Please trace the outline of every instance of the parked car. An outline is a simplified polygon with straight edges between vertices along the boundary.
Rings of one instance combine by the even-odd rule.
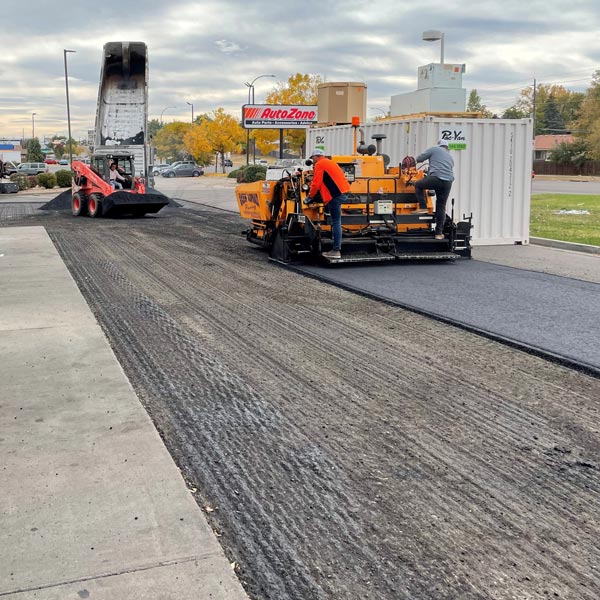
[[[164,169],[161,173],[162,176],[171,178],[176,177],[197,177],[205,174],[203,168],[193,163],[191,164],[181,164]]]
[[[44,162],[46,163],[44,164],[57,164],[58,161],[54,158],[46,158]]]
[[[223,164],[226,167],[233,167],[233,161],[230,159],[224,159]]]
[[[22,163],[18,166],[16,173],[20,174],[31,175],[36,175],[48,172],[48,169],[46,164],[42,162]]]
[[[62,159],[59,161],[59,165],[63,165],[64,166],[69,165],[69,163],[68,159]]]
[[[156,176],[160,174],[162,170],[170,167],[172,165],[166,164],[159,164],[157,165],[149,165],[149,172]]]
[[[194,160],[183,160],[181,161],[177,161],[168,166],[172,168],[183,164],[184,165],[192,165],[197,166]]]

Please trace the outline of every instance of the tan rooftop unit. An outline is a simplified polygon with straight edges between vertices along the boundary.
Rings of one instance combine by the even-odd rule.
[[[352,122],[352,117],[359,117],[361,122],[365,122],[366,118],[367,91],[367,87],[365,83],[355,82],[332,82],[318,85],[318,119],[319,123],[324,123],[347,124]]]

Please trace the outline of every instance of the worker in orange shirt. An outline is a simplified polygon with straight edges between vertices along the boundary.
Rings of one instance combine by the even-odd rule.
[[[329,209],[331,220],[333,247],[330,251],[322,253],[325,258],[341,259],[342,234],[341,219],[341,206],[347,199],[347,194],[350,189],[348,181],[339,165],[326,157],[324,151],[320,149],[314,149],[310,156],[314,165],[314,175],[307,197],[304,202],[308,204],[312,202],[315,195],[320,192],[323,202]]]

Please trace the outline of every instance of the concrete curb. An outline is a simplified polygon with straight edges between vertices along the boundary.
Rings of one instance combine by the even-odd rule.
[[[578,252],[582,252],[587,254],[600,255],[600,246],[590,245],[563,241],[544,238],[530,237],[530,243],[547,247]]]

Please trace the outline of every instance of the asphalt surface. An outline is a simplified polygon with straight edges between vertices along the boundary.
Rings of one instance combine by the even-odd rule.
[[[554,194],[581,194],[600,195],[600,179],[592,181],[579,181],[577,178],[556,180],[557,179],[546,179],[536,178],[532,183],[532,193],[535,194],[549,193]]]
[[[238,217],[220,210],[197,207],[165,210],[142,219],[77,219],[60,212],[0,220],[0,226],[43,224],[104,331],[125,372],[206,515],[249,595],[256,599],[430,599],[597,598],[600,593],[599,414],[600,380],[395,306],[352,293],[269,263],[265,253],[248,245],[239,234],[244,225]]]
[[[597,338],[600,319],[600,284],[476,261],[459,260],[451,263],[382,265],[379,270],[362,266],[335,268],[316,266],[298,266],[298,270],[344,287],[443,318],[495,336],[587,366],[600,374],[600,345]]]

